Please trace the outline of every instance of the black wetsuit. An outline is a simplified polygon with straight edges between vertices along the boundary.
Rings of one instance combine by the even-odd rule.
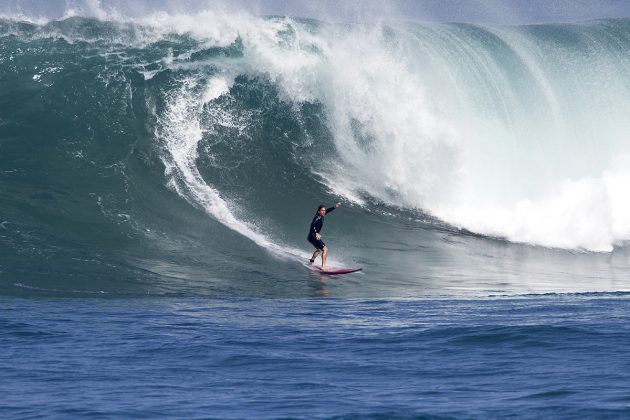
[[[320,233],[323,226],[324,217],[319,215],[319,210],[315,215],[312,221],[307,239],[315,248],[321,250],[325,247],[325,243],[320,239],[316,239],[316,233]],[[330,207],[332,208],[326,209],[326,215],[336,209],[335,207]]]

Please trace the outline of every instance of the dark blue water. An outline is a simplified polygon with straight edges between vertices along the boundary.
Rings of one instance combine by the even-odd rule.
[[[1,416],[24,419],[44,414],[54,417],[314,418],[327,417],[381,418],[438,417],[475,418],[502,417],[622,418],[630,415],[630,301],[625,294],[571,294],[470,300],[248,299],[206,299],[184,298],[137,299],[0,299],[0,366]]]

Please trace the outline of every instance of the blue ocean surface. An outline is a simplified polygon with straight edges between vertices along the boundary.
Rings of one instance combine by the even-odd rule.
[[[192,15],[173,11],[133,17],[114,13],[70,13],[59,19],[29,18],[26,12],[0,18],[0,417],[5,418],[615,418],[630,418],[630,227],[628,118],[630,107],[630,21],[623,19],[517,26],[386,21],[346,24],[280,16],[264,17],[208,10]],[[314,250],[305,237],[318,204],[342,206],[326,217],[321,236],[330,249],[329,266],[362,268],[361,272],[340,276],[322,275],[304,267]],[[86,2],[98,12],[100,2]]]
[[[630,412],[630,299],[624,294],[529,296],[475,300],[244,299],[159,298],[155,299],[0,299],[2,398],[0,412],[4,418],[57,417],[302,418],[403,418],[416,417],[443,418],[534,417],[589,418],[625,418]]]

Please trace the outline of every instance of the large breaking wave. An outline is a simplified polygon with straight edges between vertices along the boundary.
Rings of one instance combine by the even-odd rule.
[[[146,241],[162,241],[161,250],[185,246],[169,238],[187,230],[191,236],[204,219],[189,210],[198,209],[255,246],[285,256],[303,256],[304,226],[313,208],[320,200],[341,198],[355,206],[357,227],[364,225],[372,212],[406,212],[431,224],[541,246],[607,252],[630,237],[630,200],[626,190],[630,179],[628,123],[630,112],[630,23],[624,20],[512,27],[419,23],[331,24],[311,20],[205,12],[194,16],[159,14],[140,19],[70,17],[50,22],[0,21],[2,183],[4,222],[54,226],[76,240],[86,227],[101,242],[123,243],[130,261],[140,259]],[[160,272],[170,272],[162,260]]]

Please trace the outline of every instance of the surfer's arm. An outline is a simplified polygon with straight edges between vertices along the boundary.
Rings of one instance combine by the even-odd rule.
[[[336,203],[333,207],[326,209],[326,212],[327,214],[331,212],[337,208],[341,206],[341,204],[340,203]]]

